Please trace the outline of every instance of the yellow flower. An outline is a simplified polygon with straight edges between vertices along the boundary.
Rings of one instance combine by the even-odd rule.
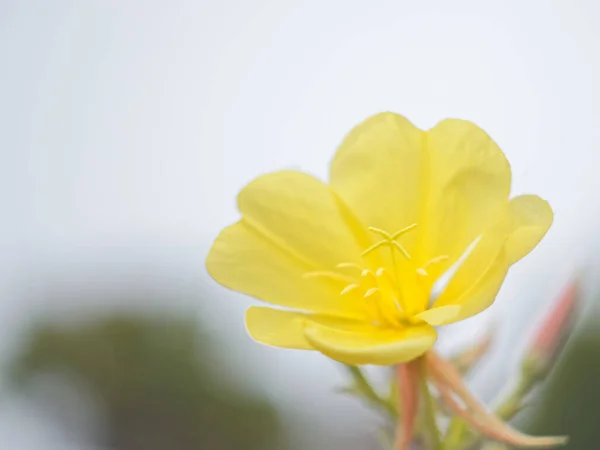
[[[412,360],[429,350],[438,338],[434,326],[452,323],[473,316],[492,305],[510,266],[530,252],[546,233],[554,218],[549,204],[537,196],[525,195],[509,199],[511,179],[510,166],[501,150],[484,131],[466,120],[444,120],[428,131],[421,131],[399,114],[383,113],[367,119],[345,138],[331,164],[329,185],[301,172],[283,171],[261,176],[243,189],[237,198],[242,220],[220,232],[208,256],[207,269],[214,279],[225,286],[286,309],[251,307],[246,313],[246,325],[252,337],[262,343],[287,348],[317,350],[342,363],[390,365]]]

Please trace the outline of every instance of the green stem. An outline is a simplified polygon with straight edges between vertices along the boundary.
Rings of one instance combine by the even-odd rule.
[[[534,380],[529,379],[528,377],[522,376],[511,395],[507,397],[505,401],[500,404],[496,410],[496,415],[505,421],[512,419],[522,408],[524,397],[531,391],[535,384]]]
[[[349,365],[345,365],[354,382],[355,387],[365,400],[369,402],[372,406],[382,410],[395,422],[398,416],[398,411],[395,405],[378,395],[364,375],[359,367]]]
[[[435,400],[431,394],[427,381],[425,359],[421,363],[421,376],[419,377],[424,405],[425,425],[430,437],[430,448],[433,450],[442,450],[442,445],[439,430],[436,419],[436,407]]]
[[[459,417],[454,417],[451,422],[444,440],[443,450],[456,450],[461,448],[464,435],[469,431],[466,423]]]

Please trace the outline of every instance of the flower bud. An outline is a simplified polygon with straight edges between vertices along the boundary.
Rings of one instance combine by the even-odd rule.
[[[574,280],[567,285],[540,325],[531,342],[523,364],[523,370],[530,376],[534,378],[542,378],[546,376],[554,364],[573,328],[575,315],[577,309],[579,294],[579,284],[578,280]]]

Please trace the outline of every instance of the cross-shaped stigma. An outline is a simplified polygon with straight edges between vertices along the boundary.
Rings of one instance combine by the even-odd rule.
[[[384,230],[374,227],[368,227],[369,230],[381,236],[383,239],[377,242],[362,252],[362,256],[364,256],[379,248],[383,246],[389,246],[392,250],[392,255],[394,248],[398,249],[408,260],[412,259],[410,255],[404,247],[398,242],[395,240],[402,235],[415,228],[418,224],[414,223],[392,234],[389,233]]]

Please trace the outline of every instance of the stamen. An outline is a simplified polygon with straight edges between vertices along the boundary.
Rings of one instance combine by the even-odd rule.
[[[447,255],[441,255],[434,258],[433,258],[425,264],[424,269],[425,269],[431,265],[432,264],[438,263],[449,259],[449,256]]]
[[[449,259],[449,255],[440,255],[430,260],[421,268],[416,269],[417,274],[424,277],[429,275],[426,269],[430,266],[430,265],[444,261]]]
[[[374,276],[373,272],[369,269],[363,269],[361,273],[361,277]]]
[[[380,291],[379,290],[378,288],[371,288],[364,294],[364,298],[366,298],[370,297]]]
[[[379,267],[381,268],[378,268],[375,274],[377,277],[381,277],[386,276],[389,282],[394,283],[395,283],[395,280],[391,272],[387,269],[383,267]]]
[[[399,288],[399,277],[397,273],[400,268],[396,260],[396,251],[400,252],[407,260],[411,260],[411,256],[407,250],[397,239],[417,226],[416,222],[392,234],[382,229],[369,227],[370,231],[379,235],[381,239],[362,252],[362,257],[382,247],[388,247],[391,254],[391,268],[380,267],[376,269],[364,268],[353,262],[344,262],[337,264],[333,270],[320,270],[302,274],[303,278],[321,277],[344,283],[339,295],[345,295],[358,291],[364,298],[364,304],[374,323],[392,327],[399,326],[406,316],[408,310],[403,301],[402,293]],[[427,273],[425,269],[431,262],[417,272]],[[350,269],[358,271],[353,273]],[[346,269],[341,271],[337,269]]]
[[[404,313],[404,311],[398,299],[394,296],[393,297],[394,305],[395,305],[398,312],[403,313]]]
[[[376,272],[376,276],[379,278],[387,277],[387,281],[383,280],[379,282],[385,283],[391,290],[389,298],[392,300],[398,312],[403,313],[405,309],[402,305],[401,302],[394,291],[394,279],[387,269],[380,267]]]
[[[351,284],[347,286],[340,292],[340,295],[344,295],[349,293],[361,287],[360,285],[356,284]]]
[[[360,270],[362,270],[362,267],[357,264],[353,263],[349,263],[347,262],[345,263],[341,263],[336,265],[336,268],[342,269],[343,268],[354,268]]]
[[[354,283],[355,279],[342,274],[337,273],[329,271],[315,271],[313,272],[309,272],[302,275],[303,278],[309,278],[322,277],[331,279],[337,281],[341,281],[350,284]]]

